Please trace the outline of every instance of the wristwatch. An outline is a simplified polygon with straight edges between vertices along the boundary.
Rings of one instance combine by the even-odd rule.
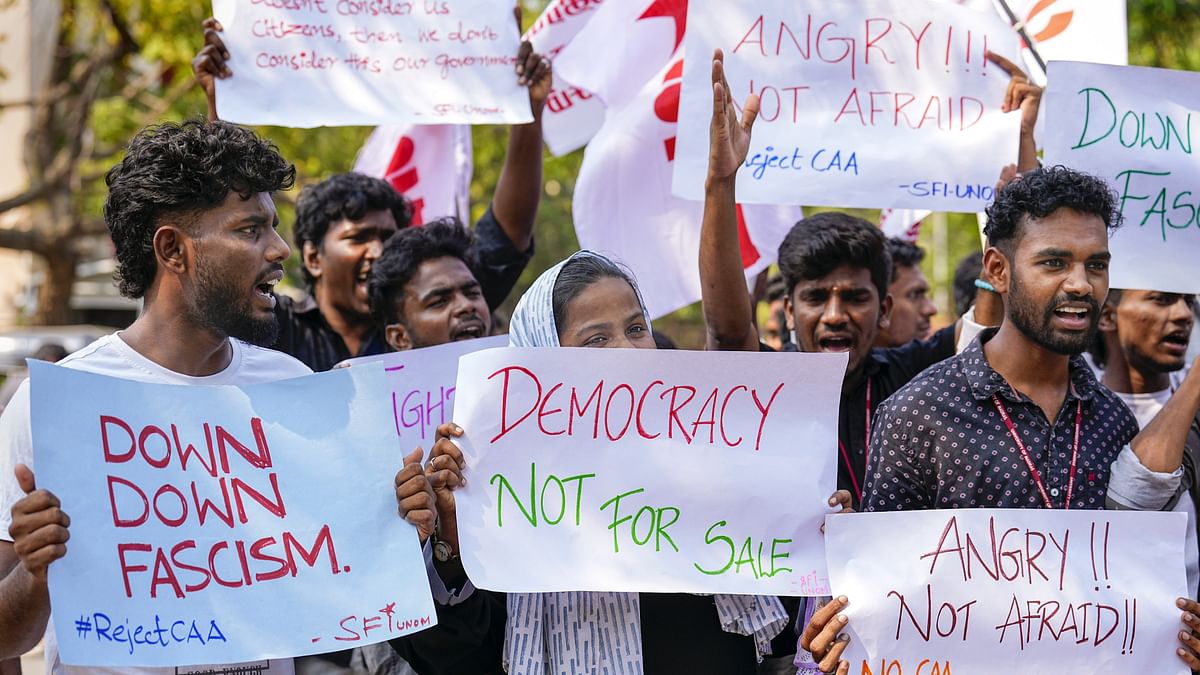
[[[449,543],[439,539],[436,534],[432,534],[433,544],[433,555],[436,561],[444,563],[459,558]]]

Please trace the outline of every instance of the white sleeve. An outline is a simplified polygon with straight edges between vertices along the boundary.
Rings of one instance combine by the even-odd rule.
[[[978,323],[974,319],[974,305],[960,318],[960,326],[959,335],[956,345],[956,353],[962,353],[970,344],[986,327]]]
[[[1128,443],[1122,450],[1112,465],[1107,492],[1108,500],[1111,506],[1130,510],[1153,511],[1162,510],[1177,492],[1181,482],[1183,472],[1181,467],[1170,473],[1155,472],[1145,468]]]
[[[27,379],[20,386],[0,417],[0,540],[13,541],[9,532],[11,524],[11,510],[13,505],[24,496],[24,492],[17,483],[14,473],[15,464],[22,463],[33,469],[33,454],[32,450],[29,391],[29,383]]]

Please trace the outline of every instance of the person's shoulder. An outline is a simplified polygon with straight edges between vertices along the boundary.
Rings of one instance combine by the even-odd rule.
[[[58,361],[56,365],[81,371],[108,374],[128,369],[128,364],[122,351],[114,341],[118,339],[115,332],[101,337]]]
[[[291,378],[312,374],[312,369],[297,359],[283,352],[238,341],[238,345],[242,352],[242,362],[239,374],[239,379],[246,383],[255,382],[266,382]]]
[[[898,389],[884,402],[892,408],[903,407],[903,401],[927,401],[955,388],[966,386],[961,356],[956,355],[931,365]]]

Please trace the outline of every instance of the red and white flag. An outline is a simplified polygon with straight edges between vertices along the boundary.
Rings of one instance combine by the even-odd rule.
[[[457,215],[465,224],[469,218],[469,190],[473,171],[471,133],[470,127],[463,125],[388,125],[375,128],[359,152],[353,171],[385,179],[413,205],[413,225],[420,225],[440,217]]]
[[[894,209],[888,208],[881,211],[879,224],[885,235],[891,238],[896,238],[915,243],[919,236],[920,228],[924,219],[933,213],[927,210],[905,209]]]
[[[552,153],[558,157],[584,146],[601,127],[605,114],[605,105],[587,90],[573,84],[559,72],[555,63],[554,87],[547,99],[542,118],[544,140]],[[552,0],[525,34],[524,39],[529,40],[535,51],[556,63],[557,57],[601,7],[602,0]]]
[[[607,254],[629,266],[642,286],[651,317],[661,316],[700,299],[698,263],[702,203],[673,197],[671,190],[680,87],[683,68],[681,49],[676,56],[659,69],[625,105],[609,108],[605,124],[587,146],[574,193],[573,214],[580,246]],[[749,279],[775,260],[779,243],[802,214],[798,207],[751,205],[738,207],[742,263]],[[634,23],[621,29],[625,51],[639,51],[642,39],[653,39]],[[633,23],[642,13],[632,12]],[[631,3],[645,8],[648,2]],[[661,0],[648,5],[663,5]]]

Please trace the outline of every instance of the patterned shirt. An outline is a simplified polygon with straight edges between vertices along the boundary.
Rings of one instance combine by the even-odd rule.
[[[989,328],[962,353],[929,369],[893,395],[879,407],[871,440],[871,459],[864,496],[865,511],[885,511],[975,507],[1010,508],[1044,508],[1044,503],[1038,487],[992,400],[998,394],[1042,479],[1053,507],[1061,508],[1066,500],[1073,448],[1077,405],[1082,404],[1079,453],[1070,509],[1103,509],[1110,468],[1122,448],[1138,433],[1137,420],[1115,394],[1099,383],[1081,356],[1071,357],[1069,368],[1071,386],[1058,416],[1052,423],[1031,399],[1017,391],[987,363],[982,345],[996,333]]]

